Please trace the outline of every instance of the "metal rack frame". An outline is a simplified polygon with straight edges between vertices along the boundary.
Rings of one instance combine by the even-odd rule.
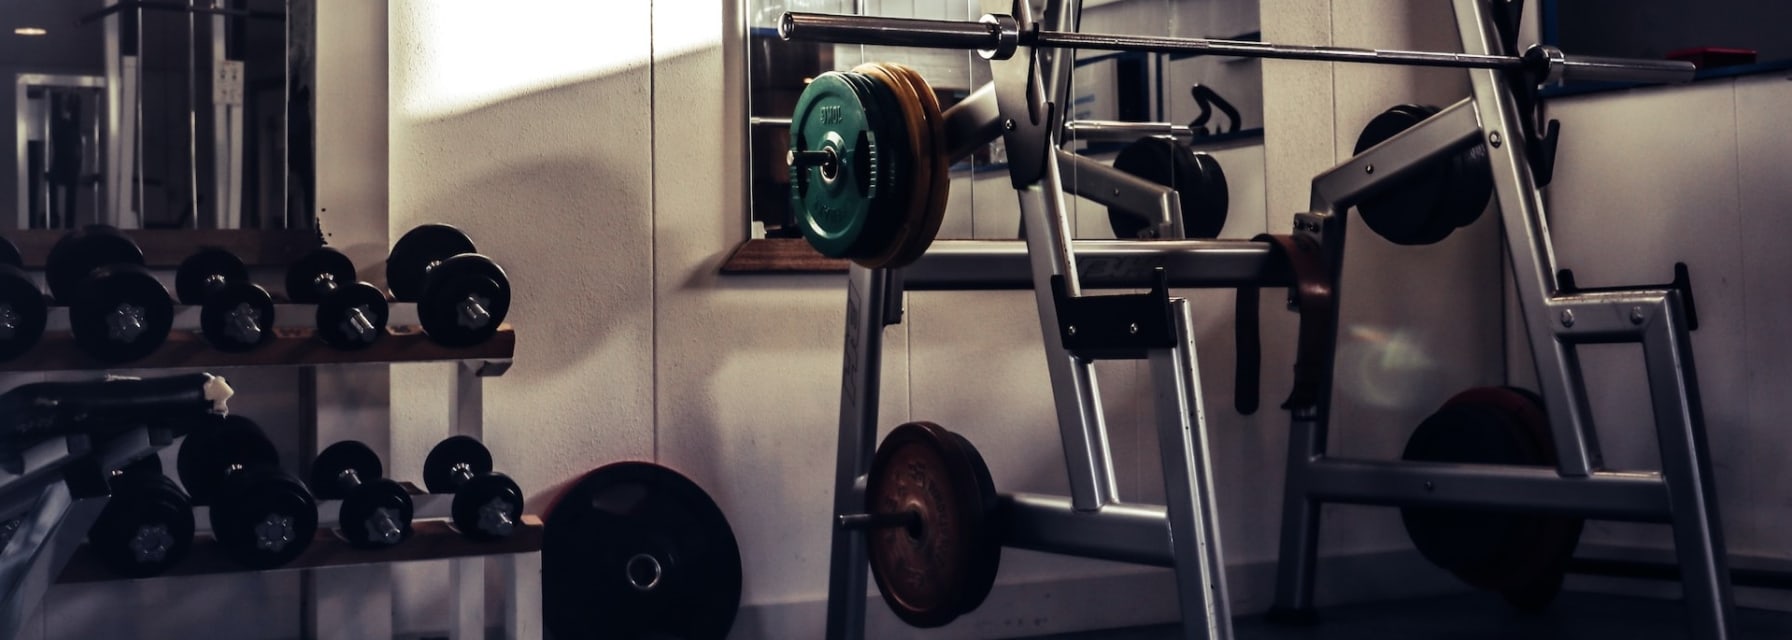
[[[1526,155],[1521,115],[1494,18],[1497,0],[1453,0],[1457,23],[1471,71],[1472,96],[1314,179],[1311,211],[1295,215],[1295,234],[1322,247],[1335,293],[1344,248],[1344,216],[1354,203],[1432,159],[1478,143],[1490,148],[1496,193],[1530,342],[1560,457],[1558,468],[1347,460],[1325,455],[1338,316],[1333,304],[1323,326],[1325,359],[1316,403],[1293,409],[1276,604],[1282,612],[1311,613],[1321,503],[1332,502],[1402,506],[1461,506],[1566,513],[1588,517],[1673,523],[1695,631],[1702,637],[1731,637],[1734,615],[1687,332],[1686,303],[1680,291],[1669,286],[1573,293],[1558,280],[1542,199]],[[1003,495],[1005,546],[1175,567],[1186,638],[1231,638],[1223,560],[1215,520],[1204,421],[1186,300],[1173,299],[1174,346],[1150,351],[1168,500],[1164,507],[1119,504],[1092,360],[1067,351],[1050,282],[1059,277],[1071,297],[1083,287],[1142,286],[1150,269],[1163,268],[1172,287],[1288,286],[1290,276],[1271,260],[1269,243],[1236,241],[1086,242],[1070,240],[1060,165],[1077,161],[1058,150],[1058,121],[1070,70],[1053,56],[1034,56],[1027,45],[1075,31],[1079,1],[1045,0],[1046,25],[1033,24],[1028,1],[983,0],[989,17],[980,24],[828,16],[810,24],[812,39],[988,50],[995,86],[947,112],[948,145],[957,156],[1000,135],[1005,140],[1023,219],[1026,250],[976,242],[938,242],[920,261],[901,270],[850,268],[835,493],[835,516],[859,513],[875,444],[883,328],[901,321],[901,295],[904,290],[1032,288],[1036,293],[1055,405],[1069,476],[1071,496]],[[1573,349],[1575,344],[1641,341],[1644,347],[1663,458],[1663,472],[1604,470]],[[836,526],[832,538],[827,637],[863,637],[867,567],[863,532]],[[1655,78],[1691,70],[1655,62],[1642,71],[1599,59],[1569,59],[1545,49],[1545,67],[1552,76]],[[1155,185],[1142,186],[1097,163],[1079,163],[1077,175],[1101,178],[1111,198],[1155,200],[1168,224],[1175,194]]]

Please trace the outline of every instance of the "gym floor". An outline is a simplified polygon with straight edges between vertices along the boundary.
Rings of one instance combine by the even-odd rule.
[[[1677,601],[1571,592],[1563,594],[1549,611],[1535,615],[1518,614],[1498,599],[1479,592],[1433,598],[1321,609],[1322,624],[1300,627],[1270,624],[1259,615],[1239,619],[1235,627],[1237,640],[1385,640],[1391,638],[1450,638],[1454,640],[1559,638],[1579,640],[1609,638],[1632,640],[1680,639],[1689,637],[1684,607]],[[1792,613],[1739,608],[1739,637],[1749,639],[1792,638]],[[1046,636],[1035,640],[1166,640],[1178,637],[1178,625],[1158,626]]]

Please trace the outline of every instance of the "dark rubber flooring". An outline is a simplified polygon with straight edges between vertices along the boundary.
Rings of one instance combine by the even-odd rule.
[[[1519,614],[1496,598],[1480,592],[1433,598],[1355,605],[1320,609],[1320,623],[1310,626],[1273,625],[1259,616],[1237,619],[1235,626],[1237,640],[1376,640],[1419,638],[1448,638],[1454,640],[1509,639],[1620,640],[1659,640],[1692,638],[1685,609],[1679,601],[1571,592],[1564,594],[1549,611],[1537,614]],[[1741,608],[1738,612],[1740,639],[1792,639],[1792,613]],[[1180,627],[1167,625],[1044,636],[1038,640],[1167,640],[1179,637]]]

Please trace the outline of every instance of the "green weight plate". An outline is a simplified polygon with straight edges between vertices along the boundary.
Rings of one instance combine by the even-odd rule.
[[[792,117],[790,149],[801,151],[833,151],[838,160],[828,166],[791,167],[792,208],[802,233],[818,252],[831,257],[849,257],[872,216],[873,202],[883,188],[878,179],[885,171],[879,158],[885,144],[869,120],[872,99],[844,72],[828,72],[814,79],[800,96]]]
[[[414,302],[421,295],[426,281],[426,275],[432,266],[453,256],[476,252],[475,245],[464,232],[448,224],[425,224],[412,229],[406,233],[394,244],[386,263],[387,286],[397,301]]]

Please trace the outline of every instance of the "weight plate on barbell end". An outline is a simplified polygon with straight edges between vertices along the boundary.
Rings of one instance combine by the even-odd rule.
[[[884,186],[879,197],[873,200],[872,216],[866,231],[855,245],[850,257],[863,266],[877,265],[882,258],[896,250],[902,242],[905,225],[915,188],[915,159],[908,130],[908,119],[896,90],[890,83],[875,78],[865,72],[852,72],[849,77],[861,85],[863,93],[871,96],[874,107],[868,110],[868,119],[880,134],[880,165],[884,171],[879,183]]]
[[[349,282],[339,285],[338,289],[318,300],[315,315],[315,325],[318,337],[327,344],[339,350],[356,350],[369,347],[385,334],[389,317],[389,305],[384,292],[374,285],[364,282]],[[372,333],[364,336],[349,320],[351,310],[359,310],[372,328]]]
[[[127,486],[115,485],[112,496],[88,532],[88,546],[108,570],[119,576],[130,578],[146,578],[159,575],[182,560],[190,549],[196,528],[191,503],[170,478],[156,473],[143,475]]]
[[[870,513],[916,512],[920,517],[918,526],[876,529],[865,532],[872,574],[885,601],[899,618],[913,626],[926,628],[946,625],[982,600],[985,593],[979,593],[988,574],[989,554],[999,553],[992,515],[985,505],[986,494],[972,456],[948,430],[929,422],[909,422],[894,429],[879,445],[867,480],[865,509]]]
[[[353,547],[367,549],[390,547],[409,539],[413,533],[414,502],[402,485],[388,479],[378,478],[364,481],[360,487],[348,493],[343,499],[338,512],[339,528],[343,538]],[[388,541],[374,522],[382,511],[397,531],[396,540]],[[314,491],[320,486],[311,484]]]
[[[1571,517],[1452,508],[1402,508],[1402,521],[1420,554],[1472,586],[1501,593],[1517,607],[1533,609],[1545,606],[1559,589],[1566,565],[1579,538],[1583,520]],[[1550,466],[1555,462],[1546,413],[1535,398],[1510,388],[1482,387],[1458,393],[1418,427],[1408,442],[1402,459],[1418,461],[1509,465]]]
[[[214,286],[249,281],[248,269],[239,257],[226,250],[218,248],[205,248],[183,260],[177,269],[175,276],[175,290],[177,298],[183,305],[202,305]],[[213,276],[219,276],[221,281],[213,284]]]
[[[457,255],[477,252],[475,245],[464,232],[449,224],[423,224],[405,233],[394,245],[386,263],[387,286],[397,301],[413,302],[418,300],[427,281],[426,276],[432,265]]]
[[[893,69],[905,78],[913,87],[919,98],[927,124],[926,136],[931,143],[931,176],[917,174],[917,179],[928,178],[925,215],[913,241],[907,243],[904,249],[894,257],[887,267],[898,268],[911,264],[922,256],[936,237],[945,215],[949,194],[951,160],[944,132],[944,118],[937,96],[919,72],[902,64],[886,63],[886,67]]]
[[[342,485],[341,475],[346,471],[353,470],[361,483],[368,483],[383,477],[383,466],[377,453],[364,443],[353,440],[344,440],[332,444],[319,453],[311,465],[308,485],[317,497],[324,500],[343,499],[348,492]]]
[[[461,347],[482,343],[494,335],[507,315],[511,300],[510,282],[504,271],[491,259],[480,254],[466,253],[451,257],[436,266],[417,299],[417,312],[420,324],[431,341],[444,346]],[[483,312],[470,311],[470,303],[476,303]]]
[[[894,165],[896,172],[891,181],[893,197],[888,199],[889,210],[884,218],[873,218],[878,225],[874,235],[882,241],[873,254],[860,257],[855,261],[866,268],[883,268],[892,266],[892,260],[917,240],[927,212],[928,191],[932,180],[931,158],[932,144],[919,95],[905,77],[881,63],[868,63],[857,67],[853,70],[871,81],[886,107],[891,132],[901,132],[891,144],[902,146],[902,158]]]
[[[1197,152],[1187,144],[1167,137],[1149,136],[1138,139],[1121,150],[1114,161],[1114,168],[1177,191],[1184,232],[1188,239],[1216,238],[1225,225],[1229,208],[1229,191],[1224,172],[1218,161],[1209,154]],[[1118,239],[1135,239],[1152,226],[1146,220],[1156,215],[1140,216],[1141,212],[1130,212],[1110,205],[1108,213],[1111,228]]]
[[[271,569],[286,565],[304,553],[316,536],[318,522],[316,500],[303,484],[276,466],[256,466],[222,483],[209,513],[213,534],[227,555],[240,564],[251,569]]]
[[[223,416],[213,414],[201,419],[185,437],[176,456],[176,470],[181,483],[195,504],[208,504],[222,482],[231,475],[233,464],[244,468],[278,465],[278,452],[273,443],[254,421],[238,414]]]
[[[456,489],[451,505],[451,518],[457,530],[467,539],[483,542],[504,539],[512,534],[524,511],[524,497],[519,486],[504,473],[490,472],[477,475]]]
[[[465,464],[468,472],[477,475],[491,472],[493,468],[493,458],[488,448],[477,439],[470,436],[456,435],[443,440],[430,450],[424,462],[422,473],[426,488],[432,493],[452,493],[459,484],[456,474],[456,466]]]
[[[1000,563],[1001,549],[999,533],[996,527],[990,526],[986,528],[988,539],[982,543],[989,552],[977,556],[978,562],[967,583],[966,599],[962,606],[961,614],[973,611],[981,605],[993,589]],[[965,437],[955,432],[948,432],[967,455],[972,465],[980,490],[984,513],[993,515],[998,507],[999,497],[994,484],[992,475],[985,461],[973,444]]]
[[[318,287],[318,279],[326,274],[338,286],[348,286],[358,280],[353,261],[338,250],[328,247],[319,247],[308,252],[288,268],[285,277],[286,295],[292,302],[303,304],[314,304],[319,302],[325,294]]]
[[[274,338],[273,328],[276,323],[276,308],[269,293],[261,287],[245,281],[233,281],[222,289],[208,295],[201,308],[200,319],[201,333],[215,349],[225,352],[242,352],[251,350],[269,342]],[[245,314],[257,330],[252,334],[246,333],[236,318]]]
[[[70,327],[77,346],[94,359],[108,363],[130,362],[149,355],[163,344],[172,328],[174,311],[172,299],[161,282],[141,265],[115,263],[94,269],[79,287],[77,296],[69,308]]]
[[[20,356],[38,343],[46,328],[49,311],[48,303],[41,291],[23,269],[7,264],[0,264],[0,361],[6,361]]]
[[[583,476],[559,496],[547,512],[542,550],[543,609],[545,626],[551,638],[677,638],[707,640],[724,638],[733,625],[740,602],[742,573],[740,553],[733,531],[721,510],[701,487],[675,471],[646,462],[624,462],[603,466]]]
[[[45,279],[52,295],[58,303],[68,305],[72,303],[85,279],[97,268],[115,264],[144,265],[143,253],[136,243],[113,227],[102,225],[90,225],[64,235],[52,248],[46,260]]]
[[[1456,228],[1457,215],[1443,208],[1449,181],[1457,163],[1454,159],[1441,159],[1417,168],[1405,178],[1386,186],[1379,192],[1359,202],[1357,208],[1365,224],[1378,235],[1394,243],[1404,245],[1424,245],[1440,241]],[[1423,121],[1439,111],[1436,107],[1408,104],[1395,106],[1378,115],[1367,124],[1359,136],[1353,152],[1358,154]]]
[[[791,166],[791,205],[795,222],[811,245],[823,255],[837,258],[848,257],[863,232],[872,213],[873,202],[880,194],[879,176],[884,173],[880,156],[883,143],[869,121],[870,96],[864,94],[846,72],[827,72],[813,79],[801,94],[792,116],[790,147],[793,151],[833,151],[836,159],[831,165]],[[833,168],[831,180],[823,169]]]

